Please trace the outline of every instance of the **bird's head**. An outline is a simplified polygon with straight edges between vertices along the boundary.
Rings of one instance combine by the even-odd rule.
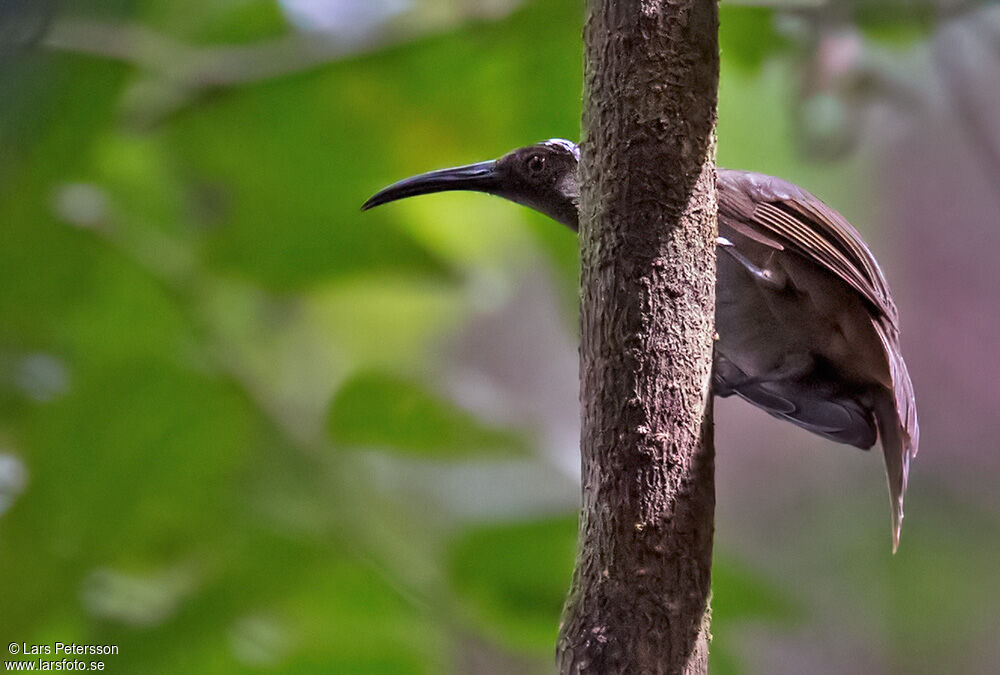
[[[577,144],[561,139],[554,139],[516,149],[495,160],[435,171],[410,177],[389,186],[375,194],[362,206],[363,210],[407,197],[438,192],[459,190],[483,192],[501,197],[536,210],[575,230],[578,226],[579,185],[577,174],[579,151]]]

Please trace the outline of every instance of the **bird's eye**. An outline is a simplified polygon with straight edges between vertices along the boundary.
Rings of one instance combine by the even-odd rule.
[[[538,174],[544,169],[545,162],[544,158],[539,155],[533,155],[528,159],[527,166],[528,170],[533,174]]]

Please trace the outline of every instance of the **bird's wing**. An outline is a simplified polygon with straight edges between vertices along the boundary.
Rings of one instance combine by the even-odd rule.
[[[715,394],[724,397],[735,394],[777,418],[782,419],[823,437],[863,449],[871,448],[876,440],[876,427],[869,410],[854,398],[817,388],[814,384],[795,379],[764,382],[755,382],[720,352],[716,352],[713,373],[713,387]]]
[[[858,232],[837,212],[800,187],[777,178],[752,172],[718,169],[719,219],[748,237],[780,250],[791,250],[816,262],[851,286],[869,302],[877,318],[886,320],[892,332],[898,331],[898,315],[884,276],[877,262]]]

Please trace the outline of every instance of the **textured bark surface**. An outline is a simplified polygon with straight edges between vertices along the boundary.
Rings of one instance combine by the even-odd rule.
[[[586,32],[586,67],[580,239],[582,248],[581,373],[583,498],[576,569],[561,626],[556,658],[561,673],[706,673],[708,654],[708,607],[714,512],[714,457],[709,389],[714,328],[716,211],[714,145],[718,75],[717,8],[716,0],[590,0]]]

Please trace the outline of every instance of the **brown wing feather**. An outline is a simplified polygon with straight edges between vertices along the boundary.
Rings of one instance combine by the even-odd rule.
[[[884,317],[894,330],[898,330],[898,315],[884,276],[877,262],[857,231],[837,212],[801,188],[778,178],[750,172],[720,169],[718,173],[720,198],[720,217],[729,224],[738,223],[740,231],[755,227],[763,231],[758,234],[776,241],[782,248],[791,250],[819,263],[857,291],[871,304],[876,316]]]
[[[906,463],[908,467],[909,460],[917,454],[919,443],[919,424],[917,418],[915,396],[912,384],[907,367],[901,353],[898,341],[898,335],[883,323],[873,322],[888,357],[893,387],[894,401],[900,424],[905,436],[903,440],[907,453]]]

